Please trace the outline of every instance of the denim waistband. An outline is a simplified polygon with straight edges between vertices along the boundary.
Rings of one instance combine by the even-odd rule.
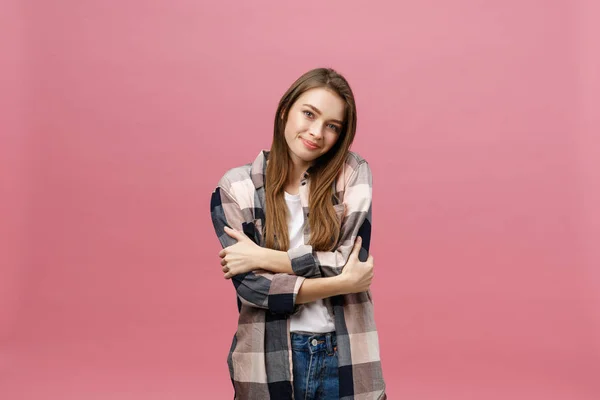
[[[325,351],[329,354],[332,354],[337,348],[337,341],[335,332],[323,333],[309,333],[291,332],[291,341],[292,349],[314,353],[321,351]]]

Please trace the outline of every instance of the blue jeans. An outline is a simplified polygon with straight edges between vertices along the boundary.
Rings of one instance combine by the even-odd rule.
[[[337,344],[335,332],[327,333],[304,333],[292,332],[291,337],[294,386],[294,400],[339,400],[339,389]]]

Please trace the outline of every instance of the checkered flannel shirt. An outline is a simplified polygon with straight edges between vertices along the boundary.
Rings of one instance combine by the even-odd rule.
[[[341,222],[341,237],[334,251],[314,251],[309,244],[287,250],[294,274],[276,273],[260,270],[234,276],[231,280],[236,291],[239,314],[238,328],[233,338],[227,361],[237,400],[293,399],[292,356],[290,338],[290,315],[299,311],[303,306],[294,302],[304,279],[335,276],[340,274],[352,250],[356,237],[361,235],[362,241],[359,259],[364,262],[368,256],[371,232],[372,177],[368,162],[356,153],[350,151],[341,172],[334,183],[334,207]],[[336,296],[323,300],[333,314],[338,346],[339,378],[339,400],[387,399],[381,366],[378,338],[374,317],[371,293],[366,292]],[[211,215],[215,231],[223,249],[237,242],[223,231],[226,226],[242,231],[256,243],[264,247],[263,231],[265,216],[265,177],[269,151],[262,150],[253,162],[227,171],[219,181],[211,197]],[[299,191],[305,220],[304,242],[308,243],[310,232],[308,221],[310,168],[303,174]]]

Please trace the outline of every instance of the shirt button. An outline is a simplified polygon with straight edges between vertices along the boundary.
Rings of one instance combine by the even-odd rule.
[[[313,339],[311,343],[313,346],[316,346],[318,343],[316,339]]]

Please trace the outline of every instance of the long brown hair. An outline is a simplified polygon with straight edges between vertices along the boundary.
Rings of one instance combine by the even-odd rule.
[[[310,169],[309,204],[309,223],[311,235],[309,243],[316,251],[331,251],[338,243],[340,231],[340,223],[333,206],[333,198],[334,192],[333,183],[341,171],[355,135],[357,117],[354,95],[346,79],[332,68],[318,68],[307,72],[296,80],[281,98],[275,115],[274,132],[266,173],[265,192],[266,197],[265,234],[265,247],[284,251],[289,248],[287,217],[288,212],[284,196],[284,187],[287,180],[291,160],[284,132],[290,110],[295,101],[305,92],[314,88],[326,88],[337,94],[345,103],[345,112],[344,123],[337,141],[327,153],[316,159]]]

